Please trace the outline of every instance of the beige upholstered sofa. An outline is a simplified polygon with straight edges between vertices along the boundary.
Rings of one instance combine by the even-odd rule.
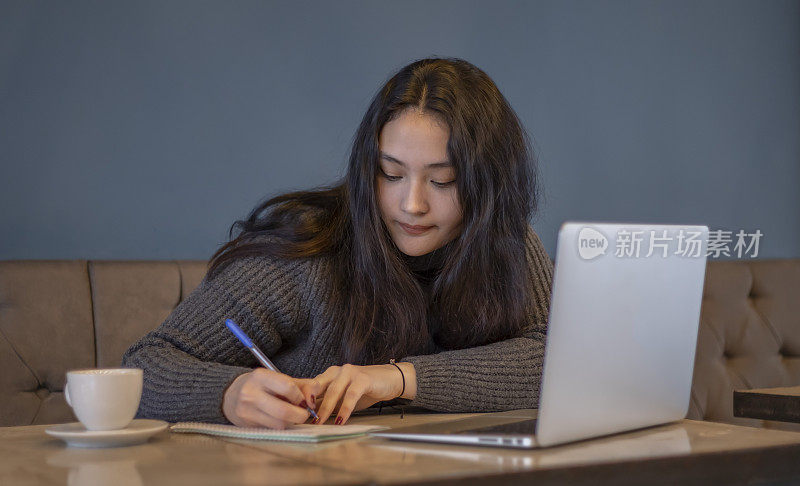
[[[160,324],[177,304],[199,284],[205,274],[207,264],[202,261],[4,261],[0,263],[0,426],[54,423],[75,420],[63,397],[65,373],[69,369],[117,366],[128,346],[144,333]],[[714,262],[708,264],[689,418],[792,429],[794,425],[734,418],[732,414],[732,389],[800,385],[800,259]]]

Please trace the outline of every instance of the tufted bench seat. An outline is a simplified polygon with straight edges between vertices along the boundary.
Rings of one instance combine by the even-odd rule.
[[[689,417],[745,425],[800,430],[800,424],[794,424],[732,417],[732,390],[800,385],[800,259],[786,260],[766,260],[711,262],[707,266]]]
[[[66,370],[92,367],[116,367],[120,365],[122,355],[133,342],[163,321],[177,304],[201,282],[206,270],[205,261],[135,261],[10,261],[0,262],[0,426],[67,422],[75,419],[63,396]]]
[[[77,368],[118,366],[123,353],[136,339],[161,323],[178,303],[200,283],[206,271],[205,261],[8,261],[0,262],[0,426],[65,422],[75,420],[62,395],[66,371]],[[707,269],[689,418],[767,427],[798,428],[792,425],[732,417],[732,390],[737,389],[800,385],[800,259],[710,262]]]

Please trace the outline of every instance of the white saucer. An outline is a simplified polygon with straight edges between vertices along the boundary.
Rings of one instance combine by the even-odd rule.
[[[162,420],[140,419],[133,420],[125,429],[102,431],[89,431],[79,422],[56,425],[45,430],[46,434],[62,439],[70,446],[88,448],[117,447],[138,444],[146,441],[154,435],[166,429],[168,424]]]

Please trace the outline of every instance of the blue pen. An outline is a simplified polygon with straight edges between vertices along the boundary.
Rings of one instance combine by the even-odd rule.
[[[263,366],[275,372],[280,372],[277,368],[237,325],[232,319],[226,319],[225,323],[228,328],[241,342],[244,346],[248,348],[251,352]],[[314,418],[319,418],[315,411],[310,407],[306,406],[307,410]]]

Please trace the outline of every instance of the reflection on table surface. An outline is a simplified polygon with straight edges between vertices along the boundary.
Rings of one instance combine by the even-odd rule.
[[[136,464],[164,460],[164,453],[156,448],[144,446],[133,454],[129,447],[102,449],[85,449],[69,447],[48,454],[45,460],[48,465],[59,467],[68,468],[67,485],[72,486],[99,486],[103,485],[124,486],[139,486],[144,484]]]

